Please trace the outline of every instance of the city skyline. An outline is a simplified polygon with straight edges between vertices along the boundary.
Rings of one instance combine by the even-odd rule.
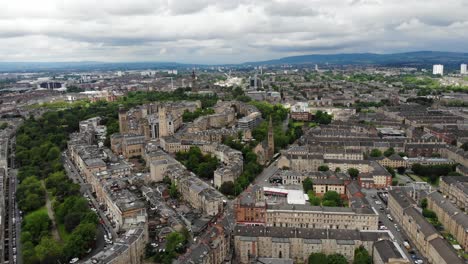
[[[324,1],[183,1],[121,1],[117,4],[113,1],[102,1],[97,4],[92,1],[63,1],[49,0],[40,2],[23,0],[9,3],[1,10],[0,31],[0,55],[3,61],[96,61],[111,62],[134,61],[172,61],[184,63],[214,64],[266,60],[290,56],[309,54],[327,54],[364,52],[383,53],[394,53],[421,50],[433,50],[463,52],[468,42],[468,37],[463,34],[468,28],[464,12],[468,7],[468,3],[458,0],[453,0],[443,4],[437,1],[394,1],[390,3],[378,0]]]

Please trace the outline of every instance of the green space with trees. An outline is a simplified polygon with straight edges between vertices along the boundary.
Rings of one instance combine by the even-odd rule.
[[[201,152],[200,148],[196,146],[191,146],[188,152],[182,151],[176,152],[176,159],[187,167],[187,169],[193,172],[198,176],[205,179],[209,180],[213,179],[214,172],[219,164],[219,160],[215,157],[210,154],[205,154],[205,155]]]
[[[183,118],[183,122],[192,122],[196,119],[201,116],[205,116],[207,115],[214,114],[215,112],[212,108],[208,108],[202,109],[203,108],[199,108],[192,112],[191,112],[187,110],[184,111],[182,118]]]
[[[173,232],[167,235],[166,239],[166,243],[164,252],[155,251],[157,250],[149,244],[146,245],[145,252],[145,256],[147,260],[157,263],[167,264],[171,264],[174,259],[185,251],[185,248],[190,237],[190,233],[185,229],[180,232]]]
[[[317,196],[313,190],[313,186],[312,184],[312,189],[308,189],[307,193],[309,198],[309,203],[314,206],[319,206],[338,207],[342,207],[345,205],[339,194],[335,191],[328,191],[321,197]]]
[[[362,246],[359,247],[354,250],[354,257],[353,264],[371,264],[373,263],[372,258],[367,250]]]
[[[241,151],[243,156],[243,171],[241,175],[233,182],[227,182],[223,183],[220,187],[220,191],[224,194],[228,196],[236,196],[240,194],[250,183],[254,181],[257,175],[263,170],[263,166],[259,164],[257,160],[257,155],[253,152],[253,148],[257,145],[256,140],[248,143],[242,142],[242,134],[239,134],[237,138],[231,137],[227,137],[222,143],[234,149]]]
[[[309,257],[308,259],[308,263],[311,264],[348,264],[348,262],[346,258],[342,255],[337,253],[333,254],[327,255],[323,253],[312,253]]]
[[[370,153],[370,156],[376,158],[381,157],[382,155],[382,151],[381,151],[378,149],[372,149]]]
[[[445,164],[437,165],[422,165],[418,163],[412,165],[411,169],[414,173],[422,178],[432,184],[436,184],[441,176],[445,176],[450,175],[456,176],[456,172],[455,171],[456,165]]]
[[[347,171],[351,178],[353,179],[357,179],[359,175],[359,173],[360,173],[358,169],[354,168],[349,168]]]
[[[324,125],[330,124],[333,118],[333,116],[327,113],[320,110],[319,110],[315,113],[313,121],[319,124]]]
[[[20,209],[24,212],[24,226],[21,233],[22,252],[25,263],[50,263],[65,262],[72,258],[83,256],[93,244],[96,237],[98,217],[87,206],[87,202],[79,195],[79,186],[75,184],[66,176],[61,159],[61,151],[66,148],[69,134],[78,130],[79,126],[79,121],[98,116],[102,117],[102,124],[107,126],[107,135],[106,146],[110,144],[109,135],[118,132],[118,110],[120,105],[128,109],[135,106],[156,101],[201,100],[202,108],[211,107],[219,100],[216,95],[204,95],[188,94],[185,89],[178,89],[173,92],[132,92],[114,102],[102,102],[90,103],[84,100],[71,104],[63,102],[39,105],[33,107],[42,107],[50,110],[37,119],[31,116],[25,120],[22,126],[18,129],[16,139],[16,160],[19,167],[18,178],[20,182],[17,192],[17,197]],[[51,235],[51,225],[47,212],[44,208],[46,191],[52,200],[58,226],[61,231],[61,241],[56,241]],[[44,223],[44,225],[36,225],[32,222]],[[41,181],[45,182],[46,189],[42,186]]]
[[[68,135],[67,130],[78,126],[73,121],[79,122],[74,118],[68,119],[69,115],[65,114],[63,110],[59,112],[48,112],[38,119],[30,118],[24,121],[24,125],[20,127],[17,134],[16,149],[17,162],[20,166],[18,176],[20,182],[17,192],[17,197],[20,209],[25,213],[25,223],[21,235],[21,241],[23,245],[23,257],[26,263],[48,263],[52,260],[66,261],[74,257],[81,257],[93,244],[96,238],[96,232],[98,220],[97,215],[89,209],[87,202],[79,193],[79,186],[75,184],[66,176],[61,160],[61,149],[65,148]],[[53,198],[53,205],[59,226],[63,224],[66,236],[62,237],[62,241],[56,241],[51,235],[51,227],[50,220],[46,211],[42,209],[45,204],[45,195],[47,191]],[[70,200],[81,201],[80,206],[69,202]],[[41,181],[45,182],[45,190]],[[44,223],[42,226],[34,223]]]
[[[274,137],[275,148],[275,152],[277,152],[281,149],[285,148],[287,145],[292,143],[302,135],[302,126],[300,126],[291,121],[287,125],[285,130],[284,123],[286,119],[288,114],[288,110],[279,104],[273,105],[267,102],[262,102],[257,101],[249,103],[258,108],[261,113],[264,120],[259,126],[252,130],[252,135],[254,139],[258,142],[262,142],[267,138],[269,125],[269,118],[272,118]]]

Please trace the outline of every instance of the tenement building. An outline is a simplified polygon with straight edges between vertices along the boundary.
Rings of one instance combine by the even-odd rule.
[[[449,197],[447,198],[454,203],[459,208],[464,211],[468,211],[468,177],[450,176],[445,176],[440,178],[439,190],[445,195]]]
[[[466,250],[468,249],[468,216],[440,194],[439,192],[433,192],[427,195],[428,208],[435,212],[437,216],[440,223],[444,226],[445,230],[449,232],[460,244],[463,249]]]
[[[462,264],[464,262],[457,254],[453,248],[441,235],[424,217],[416,207],[415,202],[401,189],[388,191],[388,206],[389,210],[396,222],[399,222],[405,232],[416,247],[427,259],[429,263],[438,264]]]
[[[295,262],[302,263],[307,260],[310,254],[322,252],[326,254],[338,253],[344,255],[350,263],[354,258],[354,252],[356,248],[363,246],[371,253],[375,242],[381,239],[387,239],[389,235],[385,232],[377,231],[343,230],[329,229],[294,228],[254,226],[244,226],[236,225],[234,228],[234,250],[237,260],[241,263],[246,264],[258,258],[269,258],[290,259]]]
[[[373,264],[410,264],[410,261],[403,257],[404,254],[399,250],[391,240],[384,239],[378,241],[374,243],[373,259]]]
[[[349,196],[349,207],[332,207],[312,206],[307,203],[303,204],[288,204],[286,201],[282,202],[279,196],[275,203],[270,203],[266,196],[269,189],[274,188],[263,188],[257,185],[251,187],[240,196],[235,205],[235,213],[236,223],[244,225],[258,225],[278,227],[314,228],[331,229],[347,229],[370,230],[377,230],[378,226],[378,215],[372,210],[370,206],[363,197],[356,194]],[[355,186],[358,190],[360,186]]]
[[[324,207],[307,205],[280,205],[273,204],[267,205],[266,212],[266,226],[279,227],[313,228],[330,229],[346,229],[369,230],[378,230],[378,216],[371,208],[360,208],[330,207]]]

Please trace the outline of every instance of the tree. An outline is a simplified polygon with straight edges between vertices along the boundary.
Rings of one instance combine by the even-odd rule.
[[[433,219],[437,219],[437,216],[435,212],[426,208],[424,208],[422,213],[424,217]]]
[[[398,180],[396,179],[392,179],[392,181],[391,185],[393,186],[397,186],[398,184]]]
[[[359,174],[359,170],[355,168],[349,168],[347,171],[350,176],[352,179],[356,179],[357,178]]]
[[[329,167],[326,165],[321,165],[318,167],[318,171],[329,171]]]
[[[314,206],[319,206],[321,204],[321,200],[320,197],[317,197],[314,192],[313,190],[309,190],[307,193],[308,195],[310,204]]]
[[[166,175],[165,177],[164,175],[163,182],[164,184],[171,185],[171,179]]]
[[[333,207],[340,206],[342,205],[342,201],[340,195],[335,191],[327,191],[324,195],[322,199],[322,205],[325,206],[331,206]]]
[[[235,195],[234,189],[235,187],[234,183],[231,181],[226,181],[228,182],[223,182],[219,189],[221,193],[223,193],[225,195]]]
[[[386,166],[385,169],[390,173],[392,177],[395,177],[396,176],[395,171],[392,167]]]
[[[311,264],[328,264],[327,255],[323,253],[313,253],[309,256],[308,261],[308,263]]]
[[[62,255],[63,248],[61,244],[60,244],[54,239],[50,237],[43,237],[40,242],[35,248],[35,251],[36,255],[41,262],[42,263],[58,263],[58,260],[61,259]]]
[[[39,259],[37,258],[34,245],[32,242],[33,241],[25,241],[27,242],[23,242],[22,247],[23,262],[26,263],[39,263]]]
[[[169,190],[169,194],[171,198],[178,199],[180,195],[177,189],[177,187],[175,183],[176,182],[172,182],[170,187]]]
[[[355,249],[354,256],[353,264],[371,264],[372,262],[372,257],[370,256],[368,251],[362,246],[358,247],[360,248]]]
[[[177,232],[171,232],[166,238],[166,248],[165,248],[168,253],[173,253],[177,252],[183,247],[186,242],[186,241],[183,235]]]
[[[378,149],[372,149],[370,153],[370,156],[373,157],[380,157],[382,156],[382,152]]]
[[[71,234],[65,245],[64,251],[67,258],[71,258],[78,257],[82,255],[89,249],[96,238],[96,225],[91,223],[82,223],[75,228],[75,229]]]
[[[397,170],[398,174],[404,174],[406,170],[406,168],[404,167],[398,167]]]
[[[44,235],[45,237],[46,235],[47,237],[51,222],[46,211],[42,210],[39,211],[35,211],[25,216],[23,230],[30,233],[31,237],[33,243],[38,243]]]
[[[327,263],[330,264],[347,264],[348,262],[346,258],[342,255],[337,253],[329,255],[328,255],[327,259]]]
[[[313,190],[313,183],[312,179],[311,179],[308,177],[306,177],[303,182],[303,184],[302,182],[304,192],[307,193],[311,190]]]
[[[72,232],[74,228],[78,226],[80,223],[82,217],[82,213],[80,212],[72,212],[68,214],[67,214],[64,219],[64,225],[67,232]]]
[[[384,155],[385,157],[389,157],[395,153],[395,151],[393,147],[392,147],[388,148],[388,149],[384,151]]]
[[[427,198],[423,198],[421,201],[421,207],[422,209],[426,209],[428,205],[428,203]]]
[[[333,116],[328,114],[328,113],[318,110],[315,114],[315,118],[314,118],[317,123],[326,125],[331,123]]]
[[[341,172],[341,168],[340,167],[336,167],[335,170],[336,173]]]
[[[403,152],[398,152],[398,155],[401,157],[407,157],[408,156],[407,153]]]

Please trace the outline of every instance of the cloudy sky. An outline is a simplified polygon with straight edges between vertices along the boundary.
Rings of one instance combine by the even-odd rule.
[[[385,53],[421,50],[468,51],[468,0],[168,0],[21,0],[5,1],[0,10],[0,61],[170,61],[194,63],[231,63],[278,58],[291,55],[354,52],[370,52]]]

